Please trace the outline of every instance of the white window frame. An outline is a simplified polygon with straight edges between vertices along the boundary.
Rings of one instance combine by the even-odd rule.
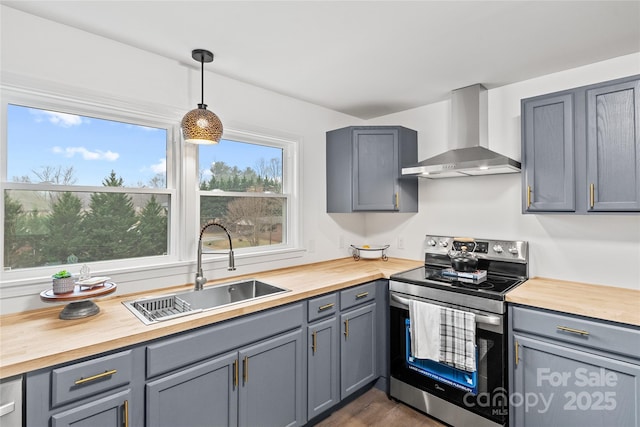
[[[173,237],[178,226],[180,202],[176,188],[181,163],[176,161],[179,154],[179,128],[173,115],[157,106],[119,100],[88,91],[79,91],[74,88],[60,86],[47,82],[26,80],[14,77],[8,79],[4,77],[0,90],[1,107],[0,127],[2,131],[0,142],[2,157],[0,163],[0,191],[3,197],[5,190],[30,190],[84,192],[103,192],[161,194],[170,196],[170,206],[168,214],[168,255],[103,261],[92,261],[90,265],[92,270],[105,272],[114,271],[121,272],[139,270],[141,265],[146,268],[161,265],[174,264],[180,260],[179,241]],[[11,182],[7,174],[7,126],[5,122],[9,104],[78,115],[164,129],[167,133],[166,164],[166,189],[129,187],[115,188],[100,186],[72,185],[59,185]],[[39,284],[40,288],[46,287],[47,281],[52,273],[52,266],[35,267],[4,271],[3,265],[0,287],[3,291],[3,297],[7,296],[6,288],[19,285],[22,289],[9,292],[10,296],[25,295],[37,288],[29,286]],[[72,271],[78,271],[82,263],[64,266]],[[1,216],[4,220],[4,197],[0,199]],[[0,257],[4,257],[4,240],[0,246]]]
[[[286,242],[276,245],[267,245],[236,249],[233,251],[242,258],[243,253],[252,255],[296,248],[298,244],[296,237],[300,234],[296,232],[298,225],[298,213],[296,179],[297,160],[296,150],[299,145],[296,141],[278,137],[262,135],[244,131],[232,130],[225,130],[223,139],[240,143],[246,143],[282,149],[282,192],[277,194],[273,193],[258,193],[248,192],[200,190],[199,176],[196,178],[197,184],[197,205],[196,218],[200,219],[200,196],[219,197],[254,197],[284,199],[286,204],[286,209],[283,213],[284,218],[283,233],[286,237]]]
[[[7,135],[6,117],[8,103],[167,129],[169,141],[167,148],[167,189],[135,188],[124,187],[124,192],[163,193],[171,196],[171,207],[168,213],[170,230],[167,256],[162,256],[91,262],[90,267],[94,274],[116,277],[122,293],[127,293],[191,283],[195,274],[196,248],[199,231],[199,184],[197,146],[183,142],[179,125],[185,111],[163,105],[146,103],[131,99],[116,98],[99,92],[3,72],[0,84],[0,154],[0,191],[3,195],[5,189],[19,189],[22,184],[8,182],[6,161]],[[223,134],[224,139],[283,147],[283,193],[287,192],[287,244],[242,249],[236,253],[236,267],[246,267],[247,272],[272,269],[271,263],[304,256],[305,250],[301,244],[301,207],[299,165],[301,142],[298,137],[273,131],[228,129]],[[20,269],[11,271],[0,271],[0,302],[9,298],[37,295],[50,285],[51,266]],[[203,268],[225,270],[226,256],[208,256],[203,261]],[[51,189],[59,191],[117,191],[103,187],[54,185]],[[4,197],[0,197],[0,216],[4,221]],[[0,246],[0,257],[4,252],[4,241]],[[80,267],[71,265],[72,272]],[[210,279],[216,275],[208,273]]]

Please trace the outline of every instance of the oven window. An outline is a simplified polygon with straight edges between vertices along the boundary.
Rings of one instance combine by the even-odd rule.
[[[501,423],[505,423],[508,405],[508,396],[506,388],[506,375],[504,335],[477,327],[476,331],[477,363],[477,370],[473,373],[462,371],[434,361],[413,358],[410,352],[410,336],[407,329],[410,322],[408,310],[390,306],[390,373],[392,377],[476,413]]]

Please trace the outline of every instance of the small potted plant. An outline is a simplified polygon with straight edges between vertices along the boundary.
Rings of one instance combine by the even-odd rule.
[[[75,284],[75,281],[71,273],[66,270],[61,270],[52,276],[53,282],[53,294],[63,294],[73,292]]]

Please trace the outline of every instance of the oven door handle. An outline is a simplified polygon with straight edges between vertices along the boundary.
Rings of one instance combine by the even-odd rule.
[[[475,322],[492,325],[500,325],[501,321],[500,317],[494,316],[475,314]],[[392,294],[391,299],[398,303],[407,307],[408,310],[411,299],[405,298]]]

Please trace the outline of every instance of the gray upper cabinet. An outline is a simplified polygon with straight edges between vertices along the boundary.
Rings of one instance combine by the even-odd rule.
[[[522,100],[522,163],[524,171],[522,185],[522,213],[573,213],[640,212],[640,84],[639,75]]]
[[[418,177],[402,177],[401,172],[402,167],[417,163],[417,131],[399,126],[363,126],[361,127],[348,127],[327,132],[326,141],[327,203],[327,212],[332,213],[378,211],[417,212],[418,206]]]
[[[586,100],[587,104],[587,182],[589,186],[589,211],[640,211],[640,79],[617,84],[610,84],[587,90]]]
[[[529,212],[544,211],[575,211],[575,196],[573,94],[564,94],[547,96],[523,103],[523,141],[527,141],[523,146],[523,157],[526,163],[525,171],[523,175],[524,195],[524,210]]]

